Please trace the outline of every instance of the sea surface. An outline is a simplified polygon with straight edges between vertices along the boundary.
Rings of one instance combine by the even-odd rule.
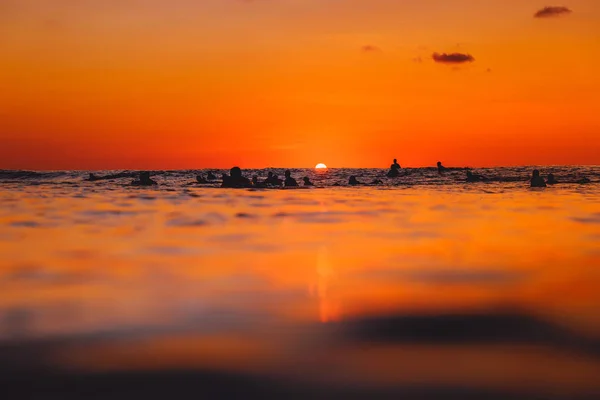
[[[527,181],[533,167],[473,170],[491,180],[481,183],[465,184],[463,170],[454,170],[440,176],[435,169],[407,169],[396,179],[385,178],[385,170],[291,170],[297,179],[307,175],[318,187],[307,189],[228,189],[192,184],[196,174],[208,171],[153,171],[158,187],[130,187],[131,177],[95,182],[85,181],[90,171],[0,171],[0,392],[5,399],[320,398],[488,399],[600,399],[600,167],[541,167],[542,177],[551,171],[561,183],[544,189],[529,189]],[[381,179],[384,185],[347,187],[350,174],[365,182]],[[269,169],[244,172],[265,178]],[[101,175],[124,171],[93,171]],[[592,183],[575,183],[584,176]]]

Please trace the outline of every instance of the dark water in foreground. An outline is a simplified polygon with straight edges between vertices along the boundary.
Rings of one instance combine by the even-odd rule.
[[[600,185],[566,183],[543,189],[529,189],[524,181],[531,169],[478,170],[482,175],[511,178],[470,185],[461,182],[463,170],[440,177],[435,170],[411,170],[397,180],[378,187],[328,187],[352,174],[367,182],[385,170],[334,170],[320,175],[312,171],[296,171],[296,177],[308,174],[324,188],[309,190],[232,190],[184,185],[192,180],[196,171],[158,173],[159,188],[126,187],[130,179],[84,183],[85,172],[28,173],[0,172],[0,394],[6,399],[124,399],[281,397],[306,398],[499,399],[598,399],[600,390]],[[558,180],[569,181],[584,175],[598,183],[598,168],[555,168]]]

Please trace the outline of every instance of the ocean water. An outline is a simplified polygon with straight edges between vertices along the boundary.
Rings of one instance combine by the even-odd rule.
[[[362,183],[368,184],[377,179],[383,181],[382,186],[447,185],[465,184],[465,170],[470,170],[486,178],[488,184],[517,183],[526,183],[530,178],[532,169],[539,169],[543,177],[552,172],[562,184],[576,184],[583,176],[596,183],[600,183],[600,166],[528,166],[522,167],[476,168],[451,168],[443,174],[439,174],[436,167],[424,168],[406,168],[401,170],[399,178],[386,178],[387,169],[356,169],[340,168],[324,170],[304,169],[291,169],[292,174],[301,185],[303,176],[308,176],[317,187],[327,187],[336,185],[347,186],[349,177],[353,175]],[[128,185],[139,172],[126,170],[88,171],[50,171],[0,170],[0,184],[51,185],[85,185],[84,180],[88,178],[90,171],[99,176],[115,174],[132,175],[128,177],[95,182],[93,187]],[[205,170],[167,170],[151,171],[153,179],[160,183],[162,188],[176,188],[195,182],[195,176],[199,174],[205,176],[210,170],[218,177],[230,171],[221,169]],[[282,178],[286,169],[281,168],[243,170],[246,177],[257,176],[262,181],[270,171]],[[215,182],[212,186],[219,187],[221,182]]]
[[[531,167],[476,170],[491,181],[466,185],[462,169],[439,176],[434,169],[405,170],[397,180],[382,178],[386,170],[293,170],[294,177],[309,176],[319,187],[305,190],[224,189],[189,184],[197,171],[157,171],[158,188],[129,187],[130,178],[86,183],[87,172],[0,171],[0,389],[11,398],[58,399],[85,398],[237,398],[242,397],[464,399],[600,399],[600,167],[542,167],[542,176],[551,171],[563,183],[540,190],[527,187]],[[380,177],[385,185],[354,187],[344,185],[351,174],[366,182]],[[583,175],[593,182],[575,184]],[[266,176],[266,169],[247,174]]]

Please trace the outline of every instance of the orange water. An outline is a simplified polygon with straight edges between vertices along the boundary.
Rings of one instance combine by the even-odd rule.
[[[20,361],[28,369],[43,365],[69,371],[103,371],[193,369],[239,372],[328,385],[448,385],[571,395],[600,391],[600,193],[595,186],[540,190],[381,189],[332,189],[272,191],[197,189],[170,191],[89,191],[74,197],[67,189],[25,188],[0,191],[0,344],[23,352]],[[35,357],[24,350],[39,347]]]

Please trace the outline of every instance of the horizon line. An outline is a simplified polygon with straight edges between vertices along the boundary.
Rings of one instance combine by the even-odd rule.
[[[204,167],[200,168],[116,168],[94,169],[82,169],[78,168],[72,169],[49,169],[5,168],[0,168],[0,171],[19,171],[42,172],[56,172],[60,171],[83,172],[106,171],[122,170],[125,171],[169,171],[200,170],[228,170],[233,167]],[[446,166],[448,168],[483,169],[495,168],[544,167],[600,167],[600,164],[587,164],[524,164],[504,165],[482,166]],[[283,169],[315,169],[315,167],[282,167],[268,166],[266,167],[239,167],[243,170]],[[379,169],[386,170],[390,167],[328,167],[325,169]],[[401,167],[405,169],[437,168],[436,165],[430,165],[426,166],[413,166]]]

